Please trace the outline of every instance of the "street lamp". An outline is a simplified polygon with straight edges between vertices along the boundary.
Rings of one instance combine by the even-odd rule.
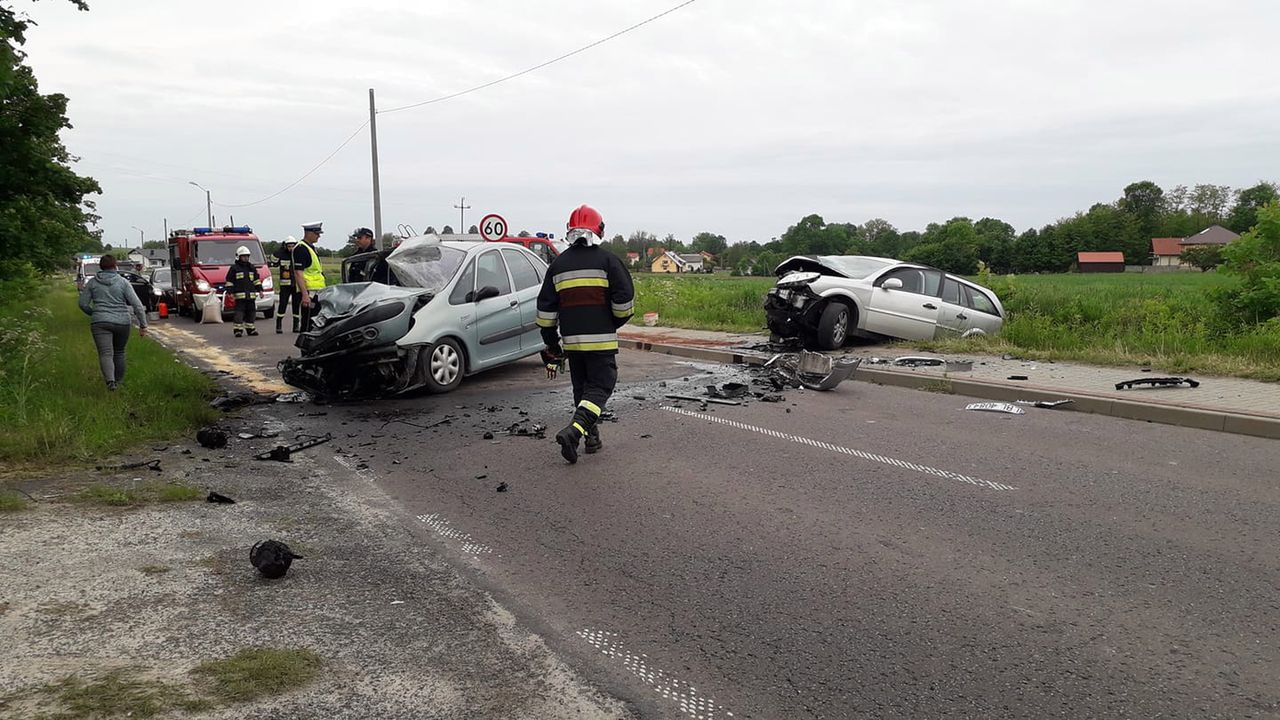
[[[132,226],[131,225],[132,229],[138,230],[140,234],[140,248],[145,246],[145,232],[140,228],[136,226]]]
[[[205,191],[206,195],[207,211],[207,226],[211,228],[213,227],[211,204],[211,198],[210,191],[194,181],[189,181],[189,184]]]

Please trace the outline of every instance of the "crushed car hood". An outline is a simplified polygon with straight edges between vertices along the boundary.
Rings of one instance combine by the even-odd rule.
[[[393,299],[407,299],[434,294],[433,290],[422,288],[392,286],[380,283],[364,282],[362,283],[347,283],[328,287],[323,292],[323,314],[332,317],[343,316],[379,301]]]

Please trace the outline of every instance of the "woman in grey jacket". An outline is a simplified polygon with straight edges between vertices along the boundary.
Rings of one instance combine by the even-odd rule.
[[[147,317],[145,308],[130,283],[117,273],[117,260],[111,255],[103,255],[100,261],[100,271],[86,283],[79,297],[79,308],[91,318],[91,332],[98,351],[100,366],[108,389],[114,391],[125,375],[125,347],[129,336],[131,316],[137,318],[140,336],[147,336]]]

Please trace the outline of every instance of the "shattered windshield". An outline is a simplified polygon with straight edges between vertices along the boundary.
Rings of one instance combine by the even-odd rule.
[[[853,279],[863,279],[894,264],[893,262],[885,259],[861,256],[819,256],[818,260],[822,263],[831,267],[847,277]]]
[[[437,292],[444,288],[457,271],[466,255],[465,251],[445,246],[433,238],[410,238],[401,243],[387,258],[387,262],[392,268],[401,285],[425,288]]]

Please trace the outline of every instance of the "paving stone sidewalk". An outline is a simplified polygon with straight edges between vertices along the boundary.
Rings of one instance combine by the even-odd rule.
[[[877,369],[981,381],[1046,390],[1088,394],[1131,401],[1276,418],[1280,418],[1280,384],[1236,378],[1188,375],[1201,383],[1197,389],[1185,386],[1159,388],[1143,387],[1117,391],[1115,383],[1147,377],[1166,377],[1171,374],[1152,369],[1107,367],[1064,362],[1044,362],[979,355],[946,356],[883,345],[856,345],[845,349],[841,354],[889,360],[908,355],[973,361],[973,371],[947,373],[943,367],[905,368],[886,364],[870,366]],[[627,327],[621,331],[621,337],[650,343],[727,349],[743,352],[768,341],[764,334],[723,333],[656,327]],[[1025,376],[1027,380],[1009,380],[1009,376]]]

